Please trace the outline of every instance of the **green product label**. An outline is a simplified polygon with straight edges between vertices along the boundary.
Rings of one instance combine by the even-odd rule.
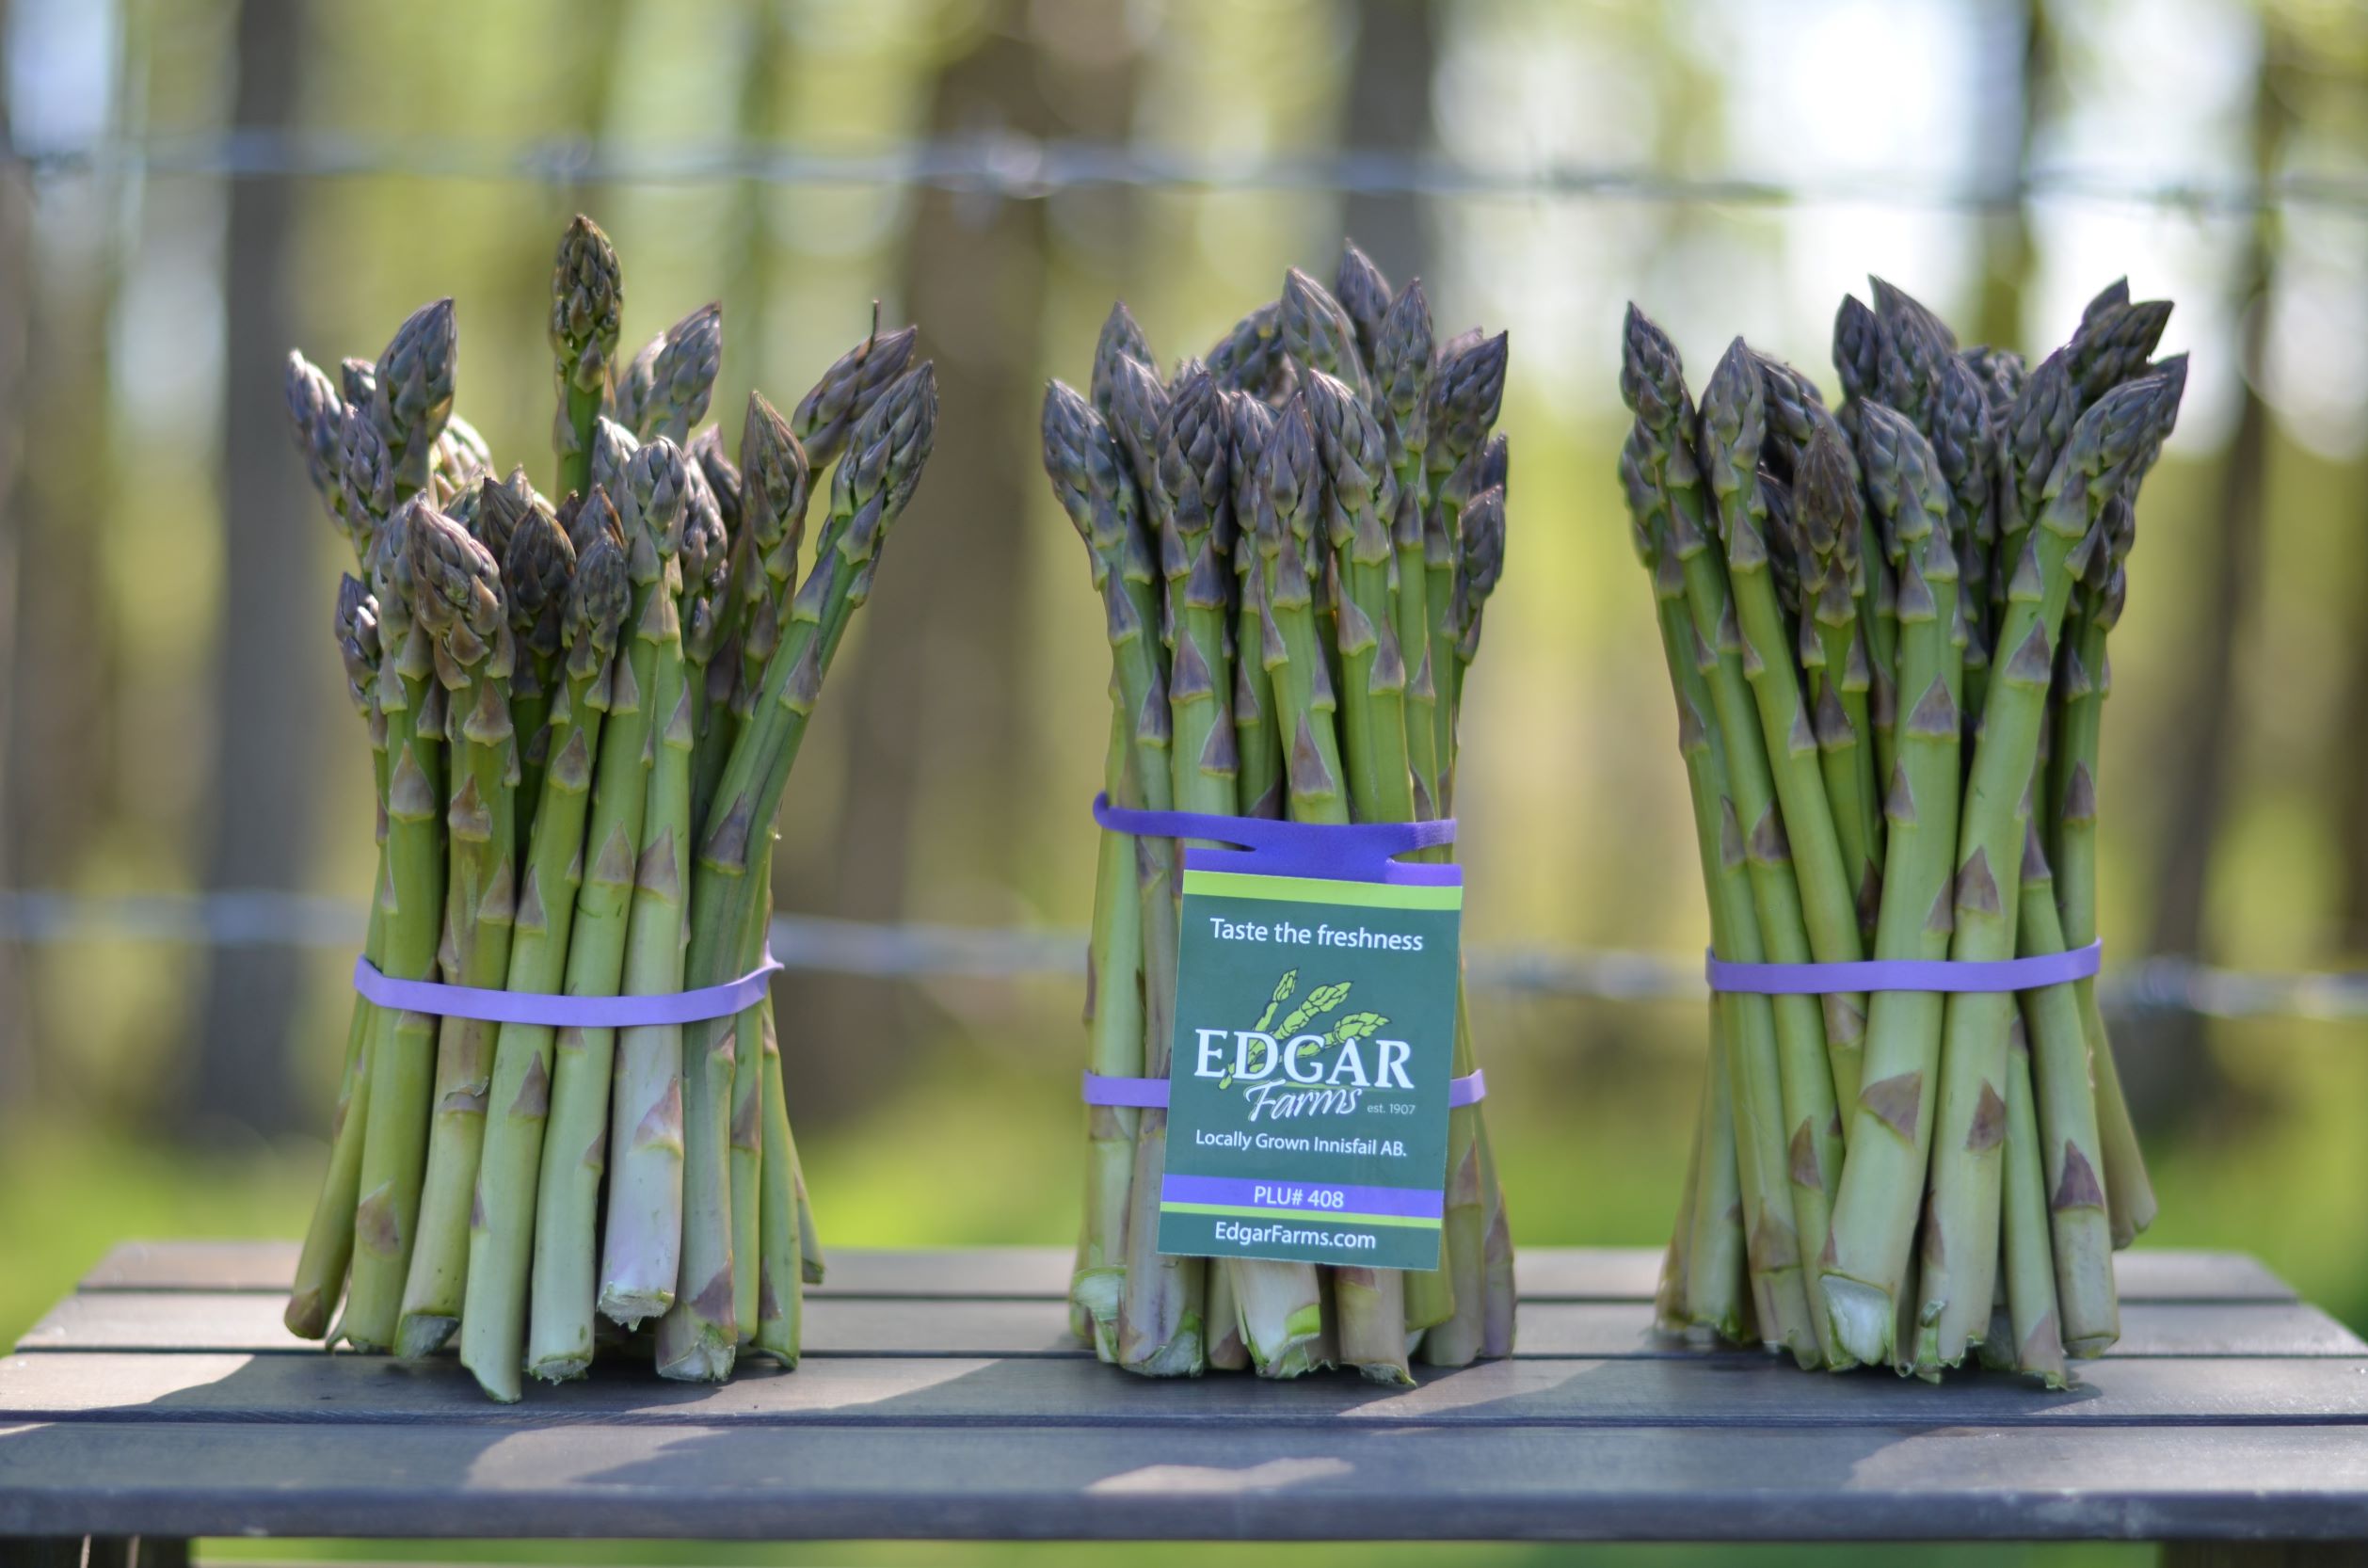
[[[1184,875],[1167,1145],[1157,1250],[1164,1254],[1272,1259],[1423,1271],[1439,1267],[1459,968],[1461,887],[1365,883],[1190,870]]]

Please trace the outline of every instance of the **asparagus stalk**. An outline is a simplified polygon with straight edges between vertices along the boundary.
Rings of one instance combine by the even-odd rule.
[[[705,825],[725,761],[761,684],[764,664],[777,647],[785,601],[794,582],[811,476],[806,453],[783,419],[761,395],[752,392],[742,433],[738,519],[735,525],[736,588],[741,600],[731,645],[719,653],[716,664],[737,663],[728,714],[714,714],[715,734],[708,738],[696,792],[695,822]],[[732,1200],[735,1312],[745,1342],[756,1340],[765,1321],[764,1160],[767,1048],[777,1061],[777,1038],[769,994],[761,1007],[738,1018],[734,1044]],[[774,1260],[789,1275],[770,1292],[776,1301],[794,1291],[795,1246]],[[769,923],[773,902],[768,895],[756,920]],[[793,1202],[784,1224],[796,1224]],[[793,1227],[774,1240],[794,1239]]]
[[[1430,499],[1424,512],[1425,611],[1431,624],[1428,659],[1433,690],[1433,751],[1438,770],[1437,812],[1444,816],[1450,810],[1455,737],[1450,683],[1455,653],[1448,617],[1460,545],[1462,504],[1481,488],[1458,471],[1482,452],[1501,404],[1508,346],[1505,333],[1451,343],[1442,352],[1431,380],[1424,414],[1426,477]]]
[[[820,1257],[791,1130],[773,1001],[769,993],[756,1009],[760,1064],[758,1091],[761,1147],[758,1166],[759,1251],[757,1325],[749,1348],[787,1368],[794,1368],[802,1353],[802,1297],[804,1285],[821,1283]],[[754,920],[759,924],[769,923],[773,905],[768,867],[766,894]],[[809,1253],[814,1266],[804,1265]]]
[[[1896,669],[1898,632],[1896,582],[1871,503],[1863,513],[1860,552],[1867,582],[1861,601],[1861,630],[1870,662],[1869,712],[1875,745],[1876,777],[1883,782],[1891,778],[1896,756],[1896,736],[1898,698]],[[1873,396],[1878,376],[1876,357],[1880,328],[1871,311],[1854,296],[1846,296],[1836,314],[1832,357],[1846,398],[1835,417],[1857,451],[1864,450],[1860,408]]]
[[[591,487],[590,465],[596,425],[610,393],[624,299],[619,261],[606,234],[587,217],[577,214],[562,236],[554,260],[549,332],[558,390],[552,440],[558,461],[556,494],[586,494]]]
[[[718,1382],[730,1371],[738,1338],[739,1299],[734,1248],[733,1179],[733,1117],[739,1020],[733,1017],[693,1024],[681,1031],[682,1176],[680,1288],[657,1331],[658,1368],[663,1376]],[[729,580],[729,549],[719,507],[698,464],[688,465],[688,496],[680,561],[682,581],[680,617],[685,702],[695,704],[714,650]],[[770,915],[769,899],[748,912],[750,933],[738,938],[743,950],[763,943],[761,924]],[[693,760],[686,756],[676,760],[687,778]],[[687,850],[691,838],[687,812],[681,840]]]
[[[1253,519],[1257,465],[1272,429],[1272,417],[1264,405],[1245,392],[1228,392],[1226,405],[1233,452],[1231,470],[1233,528],[1229,530],[1235,575],[1235,703],[1236,747],[1240,767],[1237,789],[1243,815],[1278,820],[1285,809],[1282,742],[1275,723],[1273,692],[1259,656],[1261,616],[1259,557]]]
[[[633,571],[632,546],[605,488],[596,483],[575,520],[580,560],[607,536],[627,559],[632,600],[620,626],[635,628],[614,657],[586,832],[585,861],[567,957],[564,993],[580,997],[614,996],[621,984],[651,766],[649,755],[656,642],[638,632],[659,615],[664,573]],[[569,1027],[555,1032],[551,1101],[537,1181],[527,1358],[527,1370],[554,1383],[584,1374],[593,1355],[597,1203],[606,1166],[616,1030]],[[603,420],[595,438],[621,472],[626,433]],[[636,533],[645,527],[641,506],[633,506]]]
[[[1757,487],[1756,456],[1765,433],[1765,400],[1746,345],[1737,338],[1723,357],[1704,393],[1701,417],[1704,461],[1726,553],[1732,607],[1742,645],[1744,668],[1758,713],[1784,833],[1791,844],[1811,952],[1819,963],[1855,962],[1864,956],[1858,924],[1858,885],[1846,872],[1814,735],[1791,659],[1792,641],[1770,578],[1765,506]],[[1831,1072],[1824,1098],[1854,1096],[1860,1081],[1865,1026],[1865,998],[1846,992],[1824,998],[1824,1020]],[[1720,638],[1735,634],[1721,623]]]
[[[720,783],[713,820],[704,826],[691,883],[690,939],[682,977],[693,987],[718,984],[754,966],[765,925],[755,914],[760,898],[769,909],[772,823],[826,671],[853,616],[868,601],[887,533],[908,503],[934,441],[936,408],[934,369],[924,362],[892,383],[855,427],[848,455],[833,474],[831,516],[806,581],[792,598],[789,631],[764,673],[764,689],[736,741]],[[794,1359],[797,1326],[791,1303],[776,1303],[785,1314],[770,1336],[761,1310],[758,1348],[778,1359]],[[763,1165],[786,1164],[794,1178],[796,1155],[788,1143],[784,1102],[778,1161],[768,1146]],[[778,1089],[777,1054],[768,1064],[766,1096]],[[766,1220],[764,1229],[784,1240],[784,1229]],[[811,1235],[801,1210],[800,1231]]]
[[[1886,863],[1875,948],[1878,959],[1938,959],[1948,955],[1960,782],[1961,661],[1951,632],[1958,583],[1956,554],[1947,528],[1949,497],[1929,445],[1906,417],[1874,402],[1859,404],[1861,464],[1897,585],[1897,681],[1903,703],[1913,704],[1897,728],[1886,798]],[[1921,1314],[1909,1304],[1906,1278],[1932,1129],[1927,1085],[1937,1068],[1944,1000],[1935,992],[1880,991],[1872,998],[1860,1090],[1818,1282],[1834,1343],[1849,1360],[1879,1366],[1891,1360],[1903,1313],[1912,1324]]]
[[[2048,486],[2010,587],[1998,647],[2012,650],[1993,674],[1982,731],[1966,784],[1960,838],[1952,959],[1981,961],[2013,956],[2024,832],[2058,633],[2084,552],[2104,549],[2098,525],[2107,501],[2150,458],[2175,414],[2181,386],[2160,376],[2122,384],[2082,414]],[[2004,1039],[2012,999],[1997,993],[1963,993],[1949,998],[1942,1048],[1942,1083],[1932,1176],[1932,1236],[1939,1240],[1945,1272],[1932,1279],[1933,1245],[1927,1243],[1926,1310],[1943,1364],[1954,1366],[1985,1321],[1995,1260]]]
[[[2088,1041],[2073,986],[2054,985],[2020,994],[2021,1020],[2035,1082],[2044,1221],[2049,1225],[2061,1349],[2077,1359],[2101,1355],[2119,1336],[2118,1300],[2112,1264],[2113,1237],[2104,1189],[2096,1102],[2091,1081]],[[2026,831],[2018,926],[2018,948],[2025,954],[2064,951],[2055,879],[2034,822]]]
[[[408,540],[420,631],[433,639],[436,675],[446,690],[452,785],[446,822],[449,861],[441,966],[447,984],[499,989],[506,980],[517,912],[515,788],[519,767],[508,690],[514,652],[499,565],[488,551],[444,515],[424,506],[414,511]],[[475,1190],[497,1026],[482,1019],[447,1016],[438,1032],[434,1114],[416,1235],[394,1348],[406,1359],[424,1356],[441,1347],[456,1330],[465,1293],[471,1202]]]
[[[1820,424],[1805,449],[1797,471],[1793,497],[1798,536],[1804,549],[1800,567],[1805,616],[1800,642],[1823,772],[1847,875],[1852,879],[1861,931],[1870,936],[1880,904],[1884,854],[1869,696],[1873,678],[1862,625],[1864,519],[1857,468],[1835,426]],[[1855,1078],[1836,1073],[1835,1097],[1845,1102],[1856,1093]]]
[[[314,1340],[325,1336],[351,1263],[368,1099],[369,1042],[377,1026],[377,1008],[357,995],[350,1017],[346,1052],[331,1124],[329,1162],[299,1256],[283,1320],[290,1333]],[[357,578],[341,577],[334,627],[351,698],[365,721],[371,740],[379,849],[378,882],[386,877],[383,806],[387,773],[384,717],[375,700],[381,654],[376,600]],[[363,952],[375,965],[384,961],[385,920],[382,904],[373,900]]]
[[[1675,560],[1724,751],[1727,783],[1767,956],[1779,963],[1807,962],[1812,952],[1802,902],[1738,637],[1730,644],[1725,632],[1734,618],[1728,576],[1705,529],[1707,500],[1693,451],[1694,414],[1674,346],[1658,328],[1631,305],[1624,333],[1622,393],[1638,417],[1643,465],[1667,507],[1666,552]],[[1789,1167],[1824,1171],[1821,1141],[1833,1137],[1830,1075],[1826,1115],[1815,1114],[1818,1075],[1810,1064],[1827,1061],[1827,1042],[1814,1000],[1783,997],[1772,1009],[1773,1040],[1758,1030],[1755,1010],[1723,1002],[1738,1153],[1738,1172],[1760,1333],[1768,1343],[1784,1347],[1805,1365],[1831,1353],[1803,1282],[1800,1205],[1788,1201]],[[1784,1062],[1794,1064],[1790,1087],[1807,1115],[1790,1120],[1784,1107]],[[1804,1158],[1789,1159],[1797,1143]]]
[[[633,636],[652,646],[648,746],[651,763],[623,964],[622,989],[625,995],[662,995],[682,990],[693,733],[680,605],[689,483],[681,453],[673,440],[660,436],[635,451],[628,466],[627,507],[619,508],[636,585],[650,588]],[[610,1166],[599,1306],[602,1314],[627,1329],[664,1312],[676,1299],[683,1217],[683,1030],[678,1025],[629,1026],[618,1032],[611,1099]]]
[[[1404,699],[1408,748],[1417,815],[1426,820],[1438,816],[1443,788],[1438,722],[1439,678],[1432,668],[1425,534],[1429,393],[1432,377],[1433,330],[1420,280],[1412,280],[1392,300],[1378,328],[1372,353],[1378,413],[1385,411],[1391,472],[1397,486],[1397,502],[1390,522],[1396,563],[1396,634],[1400,655],[1409,664]]]
[[[409,535],[427,505],[416,500],[376,522],[372,561],[382,648],[377,701],[385,719],[387,756],[385,872],[376,893],[383,925],[382,971],[399,979],[434,979],[445,893],[443,695],[434,677],[429,635],[415,622]],[[370,1074],[350,1285],[337,1334],[360,1351],[384,1351],[393,1345],[418,1220],[431,1103],[437,1021],[429,1015],[384,1009],[369,1044]],[[348,498],[372,507],[392,489],[392,465],[373,420],[349,406],[345,440]]]
[[[617,634],[632,600],[632,584],[620,538],[596,534],[581,559],[574,559],[563,607],[564,680],[551,716],[552,752],[526,856],[505,988],[520,992],[552,994],[563,986],[583,877],[584,837],[606,711],[612,700]],[[554,1027],[511,1023],[499,1028],[470,1236],[466,1291],[461,1320],[460,1358],[488,1396],[506,1403],[520,1398],[527,1319],[527,1280],[533,1256],[537,1185],[552,1099]]]
[[[2011,1364],[2019,1370],[2040,1378],[2049,1388],[2062,1388],[2068,1381],[2056,1313],[2056,1276],[2040,1158],[2030,1059],[2020,1019],[2010,1020],[2008,1047],[2008,1128],[2006,1132],[2001,1257],[2015,1349]]]
[[[1412,822],[1416,816],[1405,729],[1406,673],[1389,580],[1397,558],[1390,525],[1390,452],[1369,409],[1350,386],[1310,364],[1303,370],[1303,388],[1324,482],[1327,521],[1337,583],[1336,636],[1343,679],[1340,690],[1347,780],[1352,812],[1360,822]],[[1407,1285],[1395,1271],[1342,1270],[1337,1280],[1342,1356],[1376,1381],[1406,1381]],[[1444,1263],[1468,1263],[1471,1299],[1480,1301],[1479,1260],[1484,1240],[1476,1148],[1469,1146],[1460,1151],[1450,1138],[1447,1227],[1460,1232],[1461,1253],[1443,1232]],[[1287,295],[1286,331],[1293,319]]]
[[[520,753],[520,778],[516,790],[520,840],[528,840],[552,758],[553,705],[565,686],[566,616],[576,561],[574,550],[549,503],[535,493],[520,468],[499,486],[488,478],[480,491],[479,514],[512,513],[505,547],[499,552],[516,655],[511,683],[512,717]]]
[[[1144,1056],[1142,922],[1136,889],[1133,841],[1128,836],[1105,830],[1099,848],[1085,1008],[1089,1070],[1107,1078],[1141,1077]],[[1138,1112],[1128,1107],[1088,1106],[1088,1165],[1082,1234],[1070,1290],[1073,1312],[1083,1316],[1077,1327],[1105,1363],[1117,1360],[1117,1307],[1124,1288],[1126,1240]],[[1105,765],[1105,791],[1114,802],[1132,805],[1136,792],[1128,781],[1129,734],[1122,703],[1113,693],[1111,739]]]
[[[1057,497],[1086,543],[1102,595],[1117,698],[1128,725],[1131,792],[1146,809],[1173,808],[1172,719],[1157,632],[1162,613],[1150,550],[1118,444],[1086,400],[1057,381],[1048,385],[1043,413],[1044,461]],[[1146,1375],[1192,1375],[1205,1366],[1206,1267],[1202,1259],[1167,1256],[1156,1251],[1160,1179],[1164,1168],[1165,1115],[1148,1109],[1138,1114],[1123,1288],[1116,1312],[1119,1365]],[[1133,843],[1145,979],[1142,1072],[1164,1077],[1172,1040],[1173,977],[1176,948],[1176,857],[1174,840],[1139,837]],[[1112,352],[1102,378],[1112,395],[1128,357]],[[1105,344],[1125,334],[1106,324]],[[1111,319],[1132,325],[1121,307]]]

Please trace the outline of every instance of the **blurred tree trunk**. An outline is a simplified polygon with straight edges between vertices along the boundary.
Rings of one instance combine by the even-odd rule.
[[[1345,140],[1350,149],[1413,156],[1431,150],[1432,120],[1431,91],[1436,58],[1434,7],[1427,0],[1384,0],[1360,7],[1358,31],[1349,75]],[[1362,248],[1396,286],[1426,271],[1431,248],[1423,200],[1412,194],[1352,192],[1344,214],[1345,235]]]
[[[17,488],[26,407],[24,381],[26,333],[32,297],[29,268],[30,179],[23,165],[0,165],[0,747],[9,740],[14,705],[23,497]],[[27,1103],[33,1080],[29,1025],[18,949],[0,933],[0,1121]],[[24,885],[8,833],[0,830],[0,889],[16,889]],[[11,821],[11,770],[0,757],[0,828]],[[0,126],[8,121],[6,72],[0,72]],[[0,0],[0,39],[8,35],[8,7]]]
[[[109,363],[104,345],[121,271],[114,224],[120,190],[113,178],[62,178],[42,192],[39,225],[24,232],[24,386],[29,393],[21,408],[24,456],[10,507],[19,580],[5,757],[7,811],[0,815],[11,884],[40,890],[72,887],[114,800],[115,649],[94,522],[108,516],[113,489]],[[64,1087],[66,1050],[36,1036],[42,967],[37,951],[19,952],[13,999],[25,1026],[18,1053],[37,1094],[53,1102]]]
[[[1974,336],[1976,342],[2020,349],[2024,343],[2024,304],[2036,253],[2029,232],[2027,198],[2020,194],[2021,183],[2028,177],[2032,149],[2055,89],[2056,51],[2043,0],[2024,0],[2021,6],[1981,13],[1980,24],[1991,30],[1976,112],[1992,134],[1981,151],[1986,183],[2017,189],[2016,200],[1985,213],[1979,220],[1981,271]]]
[[[1041,514],[1033,426],[1038,397],[1047,235],[1045,202],[925,189],[915,194],[903,295],[921,330],[920,352],[936,360],[941,412],[931,468],[894,537],[860,643],[825,700],[850,718],[836,843],[818,888],[792,887],[788,902],[834,918],[888,922],[907,916],[922,808],[959,811],[946,826],[960,836],[951,875],[985,887],[1016,881],[1011,836],[1000,830],[1034,784],[1030,763],[1034,707],[1019,685],[1029,621],[1029,532]],[[1062,66],[1031,37],[1025,0],[996,0],[942,62],[921,136],[1123,136],[1130,115],[1131,93],[1064,94]],[[817,974],[785,979],[785,1051],[790,1030],[834,1048],[792,1051],[800,1114],[840,1115],[889,1086],[935,1016],[894,983]],[[1060,24],[1118,26],[1116,8],[1063,10]],[[1093,104],[1097,122],[1082,126],[1071,115],[1078,103]]]
[[[221,480],[225,594],[214,697],[219,764],[205,886],[302,888],[313,810],[312,715],[321,712],[320,660],[291,655],[323,643],[327,622],[312,547],[324,535],[299,465],[290,451],[280,392],[283,356],[299,332],[294,314],[295,184],[285,180],[244,180],[230,186],[226,280],[227,313]],[[217,1123],[276,1133],[297,1126],[301,1102],[288,1066],[301,970],[300,955],[281,946],[215,948],[203,1003],[191,1097],[200,1128]],[[278,130],[294,122],[302,56],[303,8],[263,0],[244,0],[237,13],[235,125],[244,130]]]
[[[2202,957],[2211,869],[2227,814],[2232,757],[2239,736],[2234,656],[2239,630],[2253,604],[2263,549],[2269,436],[2268,414],[2257,383],[2264,372],[2264,347],[2274,279],[2277,213],[2266,204],[2254,216],[2231,283],[2239,325],[2242,400],[2233,438],[2220,467],[2216,501],[2210,513],[2216,529],[2203,544],[2202,600],[2192,609],[2184,694],[2154,771],[2169,793],[2156,853],[2157,876],[2149,952]],[[2203,1018],[2184,1012],[2151,1020],[2142,1046],[2124,1054],[2124,1074],[2140,1112],[2179,1114],[2200,1103],[2212,1080]],[[2264,187],[2276,178],[2290,120],[2279,90],[2276,33],[2265,34],[2255,87],[2252,124],[2255,172]]]

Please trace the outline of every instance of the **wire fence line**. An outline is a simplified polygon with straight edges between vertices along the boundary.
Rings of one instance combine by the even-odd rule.
[[[4,158],[43,179],[93,175],[181,175],[234,179],[405,177],[513,182],[563,187],[592,183],[671,187],[744,182],[783,186],[920,187],[1027,201],[1078,189],[1326,192],[1363,196],[1473,197],[1774,207],[1866,204],[1971,213],[2008,211],[2029,201],[2072,200],[2227,217],[2303,207],[2368,216],[2368,175],[2293,173],[2267,180],[2209,176],[2159,177],[2102,168],[2045,167],[1975,178],[1909,172],[1842,174],[1808,181],[1739,173],[1692,175],[1566,159],[1499,167],[1433,154],[1352,148],[1235,156],[1108,141],[1040,139],[1004,129],[838,152],[750,139],[623,144],[576,137],[504,143],[432,136],[366,136],[320,129],[235,128],[216,132],[9,146]]]
[[[351,952],[363,939],[366,911],[361,902],[263,889],[231,889],[200,894],[89,895],[0,889],[0,941],[29,947],[107,940],[212,948],[275,947]],[[873,923],[777,913],[770,934],[774,955],[790,969],[898,980],[1029,980],[1082,978],[1086,937],[1082,932],[959,926],[926,922]],[[2099,984],[2104,1002],[2117,1010],[2186,1013],[2219,1018],[2368,1019],[2368,972],[2249,972],[2158,955],[2107,968]],[[1637,1003],[1697,1000],[1706,993],[1701,959],[1673,954],[1613,949],[1477,945],[1467,952],[1473,984],[1496,992]]]

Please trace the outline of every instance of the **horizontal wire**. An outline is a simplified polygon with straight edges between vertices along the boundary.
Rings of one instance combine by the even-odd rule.
[[[2368,175],[2293,174],[2267,181],[2195,176],[2161,178],[2082,167],[2044,168],[1972,180],[1873,172],[1812,180],[1666,173],[1631,166],[1559,161],[1504,168],[1390,150],[1341,149],[1242,157],[1110,142],[1032,138],[1008,130],[900,143],[867,151],[830,152],[746,139],[628,145],[571,137],[504,143],[426,136],[385,137],[313,129],[238,128],[218,132],[12,146],[0,156],[43,178],[97,175],[193,175],[237,179],[404,177],[520,182],[563,187],[594,183],[666,186],[747,182],[772,185],[922,187],[1030,201],[1069,190],[1322,191],[1371,196],[1589,200],[1765,207],[1862,204],[1977,213],[2009,210],[2028,200],[2067,200],[2227,217],[2294,206],[2368,215]]]
[[[213,948],[280,947],[350,952],[364,937],[366,908],[356,901],[259,889],[231,889],[200,894],[165,893],[94,895],[0,889],[0,941],[26,947],[109,941]],[[771,934],[774,955],[789,969],[900,980],[1079,979],[1085,971],[1083,933],[917,922],[874,923],[776,913]],[[2101,999],[2115,1010],[2186,1014],[2221,1018],[2285,1017],[2334,1021],[2368,1019],[2368,972],[2274,972],[2230,969],[2168,955],[2109,966],[2099,984]],[[1682,1001],[1707,994],[1700,958],[1614,949],[1474,945],[1466,955],[1474,985],[1494,992],[1631,1002]]]

